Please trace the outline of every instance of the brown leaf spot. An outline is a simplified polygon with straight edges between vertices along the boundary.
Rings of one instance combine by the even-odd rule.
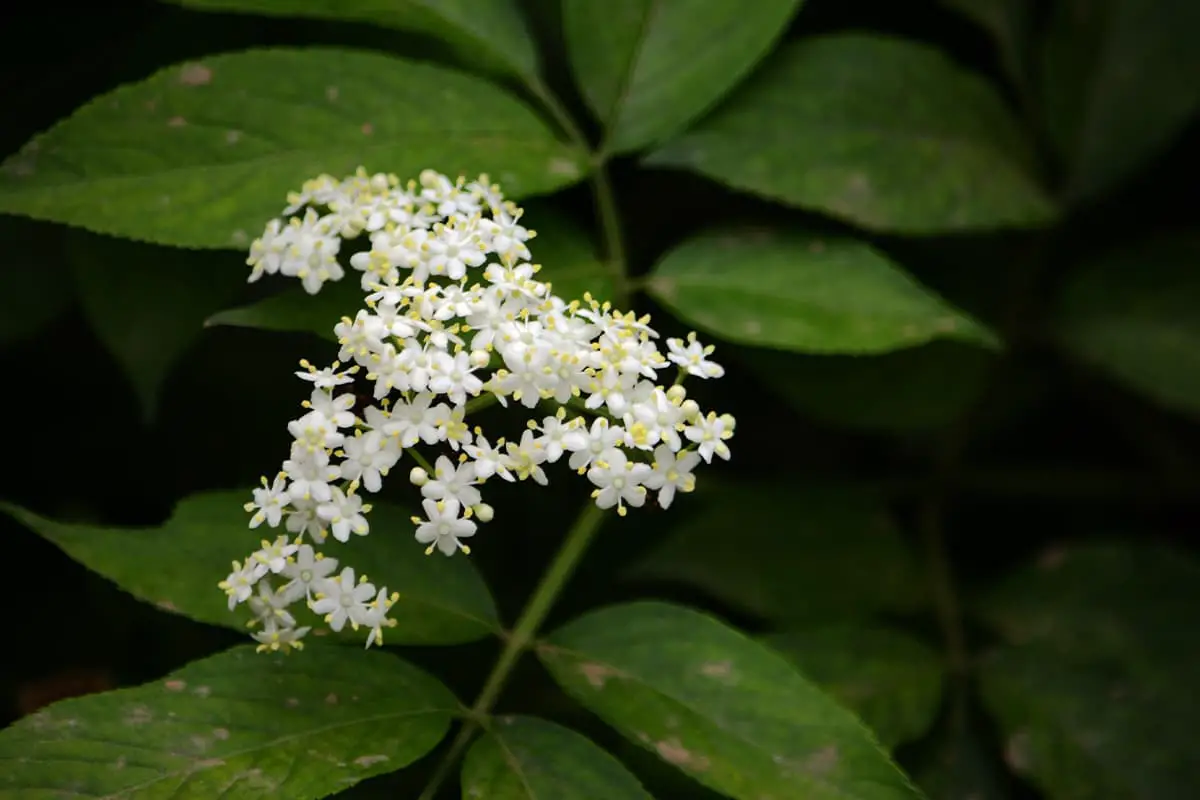
[[[207,769],[222,766],[226,763],[223,759],[212,758],[214,759],[206,759],[195,762],[195,767],[198,769]]]
[[[156,607],[162,610],[170,612],[177,612],[180,610],[169,600],[164,599],[155,603]]]
[[[290,697],[285,700],[285,705],[290,708],[294,708],[299,706],[300,702],[296,697]]]
[[[579,177],[580,173],[578,165],[573,161],[568,159],[555,157],[548,162],[547,169],[550,174],[573,179]]]
[[[746,320],[743,324],[743,329],[746,335],[756,336],[762,333],[762,324],[756,320]]]
[[[336,693],[329,693],[325,699],[325,703],[329,705],[336,705],[339,701],[338,697]]]
[[[211,688],[205,685],[201,685],[192,690],[194,694],[200,697],[208,697],[211,693]]]
[[[152,713],[148,707],[143,705],[136,705],[129,710],[123,720],[124,724],[131,726],[138,726],[150,722],[153,718]]]
[[[242,136],[241,131],[235,130],[230,130],[225,135],[225,141],[229,144],[234,144],[238,142]]]
[[[212,69],[200,63],[189,63],[182,66],[179,79],[180,83],[190,86],[196,86],[205,85],[211,82],[213,75]]]
[[[727,679],[731,677],[733,673],[731,661],[724,660],[723,661],[707,662],[701,665],[700,672],[707,677]]]
[[[665,300],[669,302],[674,300],[677,294],[676,282],[672,278],[656,277],[648,281],[648,288]]]
[[[169,691],[176,692],[183,691],[187,685],[186,681],[175,679],[164,681],[164,687]]]
[[[327,86],[325,93],[326,98],[329,102],[333,102],[337,101],[339,94],[339,89],[335,86]]]
[[[222,741],[228,740],[230,736],[229,730],[224,728],[216,728],[212,731],[212,735],[215,740]]]
[[[167,122],[168,127],[178,128],[186,126],[187,122],[185,118],[181,116],[175,116],[170,118]]]
[[[604,688],[606,682],[609,677],[617,675],[618,671],[608,665],[592,662],[586,662],[579,665],[579,670],[593,688],[600,689]]]
[[[368,136],[372,135],[374,131],[373,125],[369,122],[365,122],[361,127],[361,131],[363,135]]]
[[[809,252],[816,254],[823,252],[826,248],[825,242],[821,240],[813,240],[808,246]]]
[[[1037,561],[1037,566],[1044,570],[1050,571],[1056,569],[1061,566],[1066,559],[1067,555],[1067,550],[1063,547],[1056,547],[1045,550],[1039,557]]]
[[[836,768],[840,759],[840,753],[836,745],[828,745],[812,754],[805,760],[802,769],[807,774],[819,777],[827,775]]]
[[[696,771],[704,771],[709,768],[710,762],[706,757],[697,755],[683,747],[679,740],[673,739],[657,742],[654,747],[661,758],[675,766]]]
[[[388,755],[378,754],[372,755],[365,755],[355,759],[353,763],[363,768],[367,768],[379,763],[389,760]]]
[[[1018,731],[1006,742],[1003,755],[1005,762],[1017,773],[1026,773],[1030,767],[1029,736],[1028,731]]]
[[[112,768],[117,770],[124,769],[127,763],[126,757],[122,755],[113,763]]]

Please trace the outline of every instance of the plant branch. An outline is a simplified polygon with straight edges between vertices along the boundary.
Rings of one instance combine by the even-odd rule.
[[[589,500],[573,525],[511,632],[507,635],[504,647],[475,702],[469,710],[456,737],[419,800],[432,800],[439,788],[449,776],[479,727],[483,725],[500,695],[521,655],[530,647],[553,604],[580,561],[603,520],[604,512]]]

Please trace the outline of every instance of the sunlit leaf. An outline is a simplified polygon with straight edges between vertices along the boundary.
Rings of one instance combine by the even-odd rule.
[[[584,156],[558,141],[542,119],[521,101],[485,80],[447,69],[363,51],[309,48],[260,50],[211,56],[201,61],[169,67],[147,79],[100,96],[31,142],[0,166],[0,211],[84,227],[98,232],[177,246],[246,248],[268,220],[282,212],[287,194],[319,174],[347,175],[359,167],[413,178],[425,167],[467,177],[487,172],[512,197],[547,192],[578,180],[584,174]]]
[[[458,703],[437,679],[390,655],[314,645],[293,656],[256,654],[251,646],[242,646],[191,664],[155,683],[59,702],[0,731],[0,798],[31,800],[78,796],[147,800],[171,798],[257,797],[322,798],[371,776],[400,769],[429,752],[445,735]]]
[[[996,338],[976,321],[938,297],[869,245],[854,240],[807,236],[770,231],[748,232],[705,233],[683,243],[660,261],[646,282],[649,293],[683,320],[724,339],[744,344],[810,353],[837,354],[885,353],[943,338],[992,345]]]
[[[89,568],[106,577],[141,600],[200,621],[244,630],[246,614],[228,611],[226,598],[216,584],[228,575],[232,560],[241,560],[258,547],[260,538],[273,535],[268,529],[249,530],[242,505],[250,495],[249,491],[200,493],[182,500],[169,521],[159,528],[121,528],[56,522],[4,503],[0,508]],[[390,614],[399,624],[385,633],[389,644],[446,644],[477,640],[497,630],[496,610],[486,587],[468,558],[425,557],[423,547],[413,540],[411,515],[394,506],[378,503],[370,514],[372,533],[342,546],[331,538],[319,549],[369,577],[377,585],[402,594]],[[359,642],[365,637],[346,628],[340,636]],[[298,619],[312,617],[307,610],[293,607]]]
[[[797,666],[803,674],[857,714],[876,734],[882,743],[890,747],[918,738],[929,730],[940,704],[944,671],[939,655],[920,641],[899,631],[882,627],[837,626],[794,630],[769,636],[765,642],[778,650]]]
[[[465,758],[462,775],[463,797],[494,800],[652,800],[636,778],[619,761],[579,733],[547,721],[526,716],[505,716],[494,720],[486,734],[474,743]]]
[[[738,189],[804,208],[816,210],[871,230],[919,234],[1044,225],[1056,215],[1031,165],[1030,147],[1010,110],[993,87],[926,45],[883,36],[854,33],[813,37],[783,46],[713,114],[648,157],[651,165],[689,169]]]
[[[468,64],[510,72],[527,79],[536,77],[538,66],[534,41],[515,0],[344,0],[164,0],[169,2],[200,11],[249,13],[273,16],[362,22],[435,36],[453,46]]]
[[[725,0],[607,0],[564,0],[563,28],[570,65],[589,105],[606,129],[606,150],[621,153],[647,145],[683,128],[733,88],[772,47],[803,0],[758,0],[749,4],[730,3]]]
[[[537,653],[561,687],[631,740],[705,785],[737,800],[804,797],[813,800],[896,800],[922,797],[857,719],[802,677],[782,656],[712,618],[692,610],[656,602],[640,602],[594,611],[554,633]]]

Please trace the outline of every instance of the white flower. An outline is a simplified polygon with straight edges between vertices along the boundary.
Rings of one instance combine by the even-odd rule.
[[[247,559],[244,566],[241,562],[236,561],[232,562],[232,570],[225,580],[221,581],[218,585],[228,596],[228,606],[231,611],[240,603],[247,601],[252,595],[255,585],[268,571],[266,567],[260,563]]]
[[[301,366],[305,367],[306,371],[296,371],[295,375],[314,384],[316,388],[327,390],[337,386],[352,383],[351,373],[357,370],[357,366],[353,366],[346,371],[338,372],[339,363],[335,362],[332,366],[319,370],[306,361],[300,361]]]
[[[587,477],[597,488],[592,495],[598,507],[604,509],[617,506],[619,515],[626,515],[625,503],[638,508],[644,504],[646,492],[643,484],[650,474],[650,467],[646,464],[629,462],[621,450],[613,450],[602,458],[596,460],[587,473]]]
[[[307,536],[315,542],[322,543],[327,537],[327,532],[323,521],[316,513],[318,502],[311,498],[294,498],[292,500],[292,505],[285,523],[285,528],[290,532],[299,536],[297,537]]]
[[[312,629],[308,626],[295,628],[281,628],[273,626],[265,626],[262,630],[252,633],[252,637],[260,643],[257,649],[260,652],[272,652],[282,650],[286,651],[292,649],[299,650],[303,648],[302,638]]]
[[[436,412],[432,412],[430,408],[435,395],[423,392],[417,394],[410,400],[400,400],[395,404],[383,429],[387,435],[398,437],[401,447],[406,449],[414,445],[419,441],[423,441],[427,444],[436,444],[440,437],[433,421]]]
[[[299,547],[293,559],[291,559],[281,572],[283,576],[292,579],[280,589],[278,594],[290,604],[302,598],[311,599],[316,587],[338,568],[338,560],[331,558],[327,558],[315,553],[312,547],[306,544]]]
[[[469,508],[481,502],[481,495],[476,485],[475,465],[469,461],[456,466],[445,456],[440,456],[435,463],[433,479],[425,482],[421,487],[421,493],[425,498],[436,500],[451,498],[459,502],[462,507]]]
[[[493,475],[497,475],[510,482],[517,480],[508,469],[513,465],[512,459],[499,449],[505,444],[503,439],[497,440],[496,449],[492,447],[487,438],[478,431],[473,443],[464,446],[463,451],[474,460],[475,472],[477,477],[481,480],[486,480]]]
[[[466,402],[467,395],[476,396],[482,390],[483,382],[473,374],[476,368],[471,364],[470,355],[463,350],[452,356],[445,353],[438,354],[433,360],[432,375],[428,384],[429,391],[440,394],[445,394],[452,403],[459,404]]]
[[[695,332],[688,334],[686,347],[682,340],[673,338],[667,340],[670,361],[684,368],[689,374],[704,378],[721,378],[724,374],[724,368],[706,358],[715,350],[712,345],[704,346],[697,341]]]
[[[378,492],[382,487],[382,479],[399,460],[403,452],[394,438],[385,438],[381,431],[372,430],[364,434],[362,431],[356,431],[355,435],[347,438],[343,446],[344,459],[339,466],[341,478],[350,481],[359,481],[367,491]]]
[[[547,455],[534,431],[525,430],[519,442],[515,444],[511,442],[506,443],[507,454],[512,471],[522,480],[532,477],[534,481],[543,486],[548,485],[548,479],[540,465],[546,461]]]
[[[291,458],[283,462],[283,471],[291,481],[288,490],[291,501],[312,499],[321,502],[328,502],[332,495],[331,482],[339,477],[339,469],[329,464],[329,454],[323,450],[310,451],[294,447]]]
[[[364,505],[360,496],[352,492],[344,492],[335,486],[332,490],[330,501],[317,506],[317,516],[327,522],[334,538],[342,542],[348,541],[351,533],[361,536],[369,534],[369,525],[365,516],[370,510],[370,505]]]
[[[336,632],[341,631],[347,622],[355,629],[365,621],[370,621],[370,609],[368,605],[372,600],[376,591],[374,586],[364,580],[356,584],[354,568],[345,567],[338,578],[327,579],[320,583],[316,593],[317,600],[310,605],[313,612],[322,616],[331,629]]]
[[[362,625],[371,628],[365,646],[369,648],[373,644],[383,644],[383,627],[393,627],[397,624],[395,620],[388,618],[387,614],[391,608],[399,600],[399,593],[389,595],[386,587],[381,587],[374,601],[368,605],[367,611],[363,614]]]
[[[422,504],[427,520],[415,516],[413,520],[418,526],[414,535],[418,542],[429,545],[425,553],[431,554],[435,548],[447,556],[453,555],[458,549],[468,554],[471,550],[459,540],[475,535],[477,526],[472,520],[458,517],[462,506],[453,498],[442,500],[424,499]]]
[[[291,543],[286,535],[282,535],[276,538],[274,542],[262,541],[262,547],[251,556],[251,560],[265,566],[268,571],[276,574],[282,571],[289,557],[297,551],[298,546]]]
[[[645,479],[643,483],[649,489],[658,491],[658,504],[665,509],[670,506],[677,490],[685,493],[693,491],[695,486],[695,477],[692,472],[702,458],[695,452],[689,451],[678,456],[670,446],[664,444],[657,447],[654,452],[654,462],[652,472]]]
[[[341,446],[345,438],[334,423],[320,411],[314,410],[300,418],[289,423],[288,428],[295,440],[295,445],[303,448],[311,452],[327,450]]]
[[[611,426],[606,418],[601,417],[594,420],[590,429],[578,428],[565,434],[563,438],[563,446],[573,453],[568,462],[570,467],[578,471],[584,471],[597,459],[610,457],[624,439],[624,430],[619,426]]]
[[[546,463],[556,463],[561,457],[566,447],[565,440],[568,435],[583,424],[582,418],[576,417],[564,422],[566,412],[561,406],[555,416],[548,416],[543,419],[541,426],[534,428],[543,435],[536,441],[544,452]]]
[[[698,445],[697,451],[706,463],[710,463],[714,454],[728,461],[731,457],[730,450],[724,441],[732,437],[734,429],[734,419],[729,415],[717,416],[715,412],[711,412],[706,416],[698,417],[684,431],[686,439]]]
[[[290,602],[287,598],[280,593],[275,592],[268,581],[261,581],[258,585],[258,595],[249,598],[249,606],[256,619],[250,625],[261,624],[268,628],[291,628],[295,626],[296,620],[286,609]]]
[[[278,527],[281,521],[285,507],[289,501],[288,488],[285,474],[278,474],[272,484],[268,485],[265,477],[261,478],[262,488],[253,489],[253,502],[247,503],[245,507],[246,512],[255,511],[249,524],[249,528],[256,528],[265,521],[270,527]]]

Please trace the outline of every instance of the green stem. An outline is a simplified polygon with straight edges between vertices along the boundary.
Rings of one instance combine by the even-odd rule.
[[[605,513],[593,503],[589,501],[568,532],[564,541],[524,609],[513,630],[507,635],[504,647],[473,706],[469,710],[457,735],[419,800],[431,800],[452,771],[477,730],[484,722],[499,697],[520,657],[534,641],[540,628],[557,597],[582,558],[595,534],[599,529]]]
[[[604,238],[606,262],[614,284],[614,304],[623,309],[627,307],[632,288],[627,275],[627,265],[621,225],[615,197],[607,171],[607,157],[602,153],[593,153],[586,137],[555,95],[540,80],[527,84],[530,90],[542,104],[574,145],[585,151],[592,152],[591,158],[592,176],[591,183],[598,221]]]

